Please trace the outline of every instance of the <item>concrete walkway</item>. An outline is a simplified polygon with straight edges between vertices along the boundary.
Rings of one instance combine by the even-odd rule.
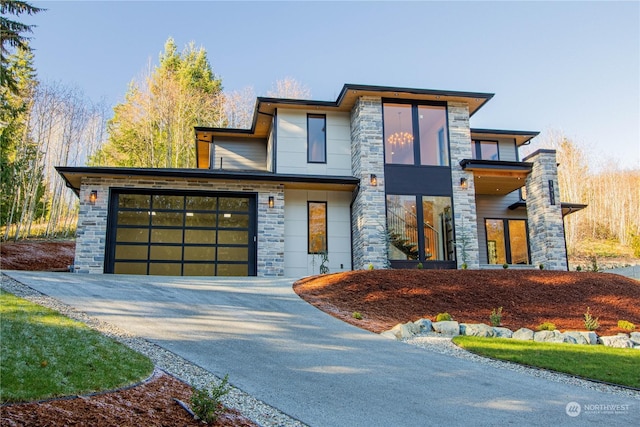
[[[194,278],[36,273],[6,271],[8,275],[16,280],[104,321],[109,322],[160,345],[220,376],[228,375],[233,385],[311,426],[534,425],[640,425],[640,400],[550,381],[511,371],[437,354],[385,339],[337,320],[300,300],[291,288],[292,279],[239,278]],[[578,402],[584,409],[576,418],[566,414],[569,402]]]

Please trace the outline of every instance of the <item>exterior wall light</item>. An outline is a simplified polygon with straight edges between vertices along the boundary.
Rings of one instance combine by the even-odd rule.
[[[274,206],[274,198],[273,196],[269,196],[268,201],[268,206],[269,208],[273,208]]]
[[[377,176],[375,174],[371,174],[370,177],[370,182],[371,186],[377,186]]]
[[[467,178],[464,177],[460,179],[460,187],[463,189],[467,189],[468,187],[468,185]]]
[[[96,190],[92,190],[89,196],[89,201],[91,205],[95,205],[95,204],[97,200],[97,192]]]

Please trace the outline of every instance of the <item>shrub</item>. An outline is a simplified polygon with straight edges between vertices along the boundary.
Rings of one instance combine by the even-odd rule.
[[[420,262],[419,262],[416,267],[418,269],[423,269],[423,264]]]
[[[634,331],[635,329],[635,324],[634,324],[631,322],[624,320],[619,320],[617,324],[618,326],[618,328],[629,331]]]
[[[370,270],[374,270],[374,267],[372,263],[371,262],[368,266],[369,271]]]
[[[556,327],[554,323],[550,322],[543,322],[542,324],[538,325],[536,329],[539,331],[547,330],[550,331],[556,330]]]
[[[602,271],[598,265],[596,256],[592,256],[594,257],[591,257],[591,261],[592,265],[591,266],[591,271],[596,272]]]
[[[356,311],[352,313],[352,318],[359,320],[362,320],[363,318],[362,314],[361,313]]]
[[[468,267],[467,263],[463,263],[461,266],[462,269],[466,270]]]
[[[508,269],[509,267],[510,266],[506,263],[503,264],[503,269]]]
[[[544,264],[540,263],[539,265],[539,269],[542,270],[544,270]]]
[[[449,313],[445,312],[443,313],[438,313],[435,320],[436,322],[445,321],[449,321],[453,320],[453,318]]]
[[[582,267],[581,266],[577,266],[576,269],[577,273],[578,272],[582,271]]]
[[[192,410],[200,420],[208,424],[211,423],[215,423],[218,417],[224,410],[221,400],[223,396],[229,393],[230,389],[228,385],[228,373],[219,384],[211,383],[209,391],[205,388],[201,389],[193,388],[193,393],[190,400]]]
[[[502,312],[502,307],[499,307],[496,311],[495,307],[490,314],[490,321],[492,326],[500,326],[501,322]]]
[[[584,322],[585,328],[589,331],[595,331],[599,326],[598,319],[596,318],[594,319],[591,314],[588,306],[587,310],[584,315]]]

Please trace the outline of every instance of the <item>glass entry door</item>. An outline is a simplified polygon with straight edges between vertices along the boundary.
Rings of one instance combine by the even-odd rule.
[[[239,194],[183,192],[142,192],[138,190],[112,190],[108,226],[107,258],[105,264],[105,273],[125,274],[221,276],[247,276],[256,274],[256,247],[254,238],[256,226],[256,194]]]

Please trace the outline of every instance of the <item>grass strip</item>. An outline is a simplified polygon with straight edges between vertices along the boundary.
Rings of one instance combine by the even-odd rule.
[[[142,380],[151,374],[153,365],[150,359],[76,321],[70,319],[54,311],[0,290],[0,381],[0,402],[23,402],[70,395],[84,394],[118,388]]]
[[[537,342],[498,338],[483,338],[467,336],[458,336],[453,339],[454,343],[467,350],[476,354],[493,358],[565,373],[585,378],[637,388],[640,388],[640,351],[632,348],[614,348],[601,345],[583,345]]]

